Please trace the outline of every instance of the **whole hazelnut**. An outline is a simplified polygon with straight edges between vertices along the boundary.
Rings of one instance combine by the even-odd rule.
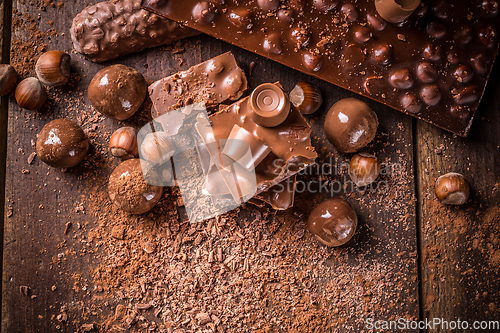
[[[379,174],[381,169],[381,165],[377,158],[373,155],[365,153],[360,153],[354,155],[351,159],[349,167],[349,174],[352,180],[358,187],[362,187],[371,184],[377,178]]]
[[[101,70],[95,75],[90,84],[88,90],[88,94],[90,101],[95,109],[101,113],[117,120],[125,120],[129,118],[138,110],[145,98],[147,93],[147,85],[143,76],[134,69],[120,64],[116,64],[105,68]]]
[[[338,150],[344,153],[353,153],[364,147],[374,139],[378,125],[378,119],[374,111],[365,103],[360,100],[352,98],[346,98],[335,103],[330,109],[326,117],[324,125],[327,138]]]
[[[15,91],[15,98],[19,106],[26,109],[31,110],[37,110],[41,108],[45,102],[47,97],[45,89],[37,78],[31,77],[23,80],[19,83]]]
[[[469,196],[470,190],[469,183],[465,180],[464,176],[458,173],[452,172],[441,176],[436,180],[435,187],[435,194],[437,198],[442,204],[453,205],[461,205],[467,202]]]
[[[137,138],[137,134],[135,128],[126,126],[128,127],[122,127],[116,130],[112,135],[110,139],[109,145],[109,149],[112,155],[123,159],[136,158],[139,156],[138,149]]]
[[[148,161],[154,165],[158,165],[162,164],[167,161],[172,157],[175,152],[175,147],[171,139],[167,136],[165,132],[154,132],[146,135],[142,141],[140,145],[140,157],[144,160]]]
[[[3,96],[9,94],[13,89],[14,88],[17,81],[17,74],[15,70],[11,65],[7,64],[0,64],[0,96]]]
[[[38,79],[44,84],[50,86],[61,86],[65,84],[69,81],[70,75],[70,63],[71,59],[70,55],[66,53],[61,51],[53,50],[54,51],[49,51],[41,55],[36,64],[35,69]]]
[[[141,214],[147,212],[153,208],[160,199],[162,194],[162,187],[148,184],[145,179],[140,159],[130,159],[123,162],[114,170],[110,176],[108,186],[108,193],[112,202],[119,208],[131,214]],[[150,167],[148,172],[155,172]],[[151,175],[147,176],[150,180]]]
[[[88,141],[82,129],[72,121],[65,119],[56,119],[45,125],[39,134],[37,139],[36,148],[37,154],[41,160],[52,167],[65,168],[73,167],[80,163],[85,157],[88,151],[89,145]]]
[[[353,236],[357,227],[357,216],[353,207],[346,201],[342,199],[332,198],[324,201],[314,208],[308,219],[308,227],[311,233],[322,243],[328,246],[341,246],[348,242]]]
[[[315,86],[308,82],[304,81],[296,84],[295,86],[289,94],[289,98],[291,103],[303,114],[311,114],[317,111],[321,105],[323,101],[321,93],[319,89]]]

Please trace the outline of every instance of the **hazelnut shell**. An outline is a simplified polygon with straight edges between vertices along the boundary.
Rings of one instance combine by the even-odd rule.
[[[304,81],[296,84],[295,86],[289,94],[290,102],[303,114],[311,114],[317,111],[322,104],[323,100],[320,90],[315,86],[308,82]]]
[[[20,107],[30,110],[37,110],[41,108],[45,102],[47,97],[45,89],[41,83],[38,79],[33,77],[29,77],[21,81],[18,85],[15,91],[15,97],[16,101]]]
[[[69,81],[70,75],[70,63],[71,59],[70,55],[64,52],[56,50],[52,50],[54,51],[49,51],[41,55],[36,64],[35,69],[38,79],[44,84],[50,86],[61,86],[65,84]]]
[[[65,119],[56,119],[45,125],[39,134],[37,139],[36,148],[37,154],[41,160],[52,167],[63,168],[73,167],[80,163],[85,157],[88,151],[89,145],[88,141],[82,129],[72,121]]]
[[[125,120],[129,118],[138,110],[145,98],[147,93],[147,85],[143,76],[134,69],[120,64],[116,64],[105,68],[101,70],[95,75],[90,84],[88,90],[88,95],[93,107],[101,113],[117,120]]]
[[[467,202],[470,192],[470,188],[469,184],[461,174],[453,172],[441,176],[436,180],[435,187],[435,193],[437,198],[442,204],[453,205],[461,205]]]
[[[370,184],[375,181],[379,174],[381,169],[381,165],[376,156],[365,153],[360,153],[354,155],[351,159],[349,167],[349,174],[352,180],[358,187],[362,187]]]
[[[139,155],[138,150],[137,138],[137,134],[135,128],[126,126],[118,129],[113,133],[110,139],[109,148],[110,151],[113,156],[123,158],[121,159],[126,159],[135,157],[136,159]]]
[[[13,89],[14,88],[17,81],[17,74],[15,70],[11,65],[7,64],[0,64],[0,96],[4,96],[10,93]]]

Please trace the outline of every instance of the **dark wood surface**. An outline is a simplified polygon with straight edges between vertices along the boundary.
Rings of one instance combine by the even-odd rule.
[[[360,227],[351,245],[339,252],[346,255],[348,267],[356,267],[361,260],[374,267],[385,266],[396,272],[393,286],[385,287],[383,309],[391,307],[389,312],[380,311],[380,320],[405,316],[422,319],[442,318],[448,320],[500,320],[500,274],[494,251],[500,248],[498,241],[500,224],[491,224],[500,204],[500,82],[496,78],[500,74],[497,66],[469,137],[462,139],[366,99],[381,120],[377,137],[365,150],[377,155],[382,162],[398,167],[395,173],[381,177],[390,187],[387,193],[372,193],[344,192],[332,195],[346,198],[355,206],[360,219]],[[18,108],[12,97],[1,99],[0,111],[8,109],[7,143],[2,142],[5,131],[0,132],[0,172],[6,164],[5,207],[3,233],[2,332],[53,332],[57,323],[53,317],[59,313],[62,304],[86,304],[85,296],[73,288],[74,274],[81,274],[86,282],[91,285],[90,270],[99,265],[99,258],[91,254],[83,254],[84,245],[78,240],[98,223],[93,216],[75,209],[85,200],[81,197],[96,179],[105,179],[117,162],[107,157],[105,149],[109,134],[121,125],[109,119],[100,120],[95,128],[83,120],[91,111],[85,90],[93,75],[107,64],[120,63],[136,68],[151,82],[230,50],[247,72],[252,61],[257,63],[249,79],[251,89],[264,82],[280,81],[288,92],[297,81],[308,80],[319,86],[325,99],[322,109],[308,118],[313,128],[313,143],[320,154],[319,162],[328,162],[330,157],[339,164],[348,161],[351,155],[338,154],[325,138],[321,125],[328,109],[338,99],[357,96],[349,92],[203,35],[191,38],[184,44],[186,52],[176,55],[161,47],[125,57],[100,65],[89,62],[80,55],[72,53],[72,82],[66,87],[49,91],[49,101],[39,113]],[[29,155],[34,151],[31,142],[47,121],[61,117],[72,119],[84,125],[84,130],[92,136],[91,162],[64,172],[47,166],[37,158],[32,165],[27,162]],[[53,29],[58,32],[36,42],[47,44],[47,48],[71,52],[72,48],[69,32],[72,18],[89,3],[66,3],[59,9],[50,5],[43,11],[38,4],[14,1],[13,5],[15,21],[33,18],[38,31]],[[464,207],[450,208],[439,205],[433,196],[433,184],[438,175],[451,171],[462,172],[471,183],[473,190],[470,201]],[[310,193],[297,194],[294,211],[306,215],[311,209]],[[20,25],[12,28],[12,44],[29,41],[33,36]],[[76,332],[82,321],[77,320],[61,328],[65,332]],[[147,120],[148,111],[146,106],[137,117],[136,125]],[[11,14],[10,2],[0,4],[0,15],[5,7],[7,18]],[[302,175],[299,181],[318,180],[318,175]],[[5,45],[10,22],[8,18],[1,43]],[[333,194],[313,194],[316,203]],[[65,260],[60,256],[70,248],[76,253]],[[72,232],[63,234],[67,221],[73,224]],[[20,286],[30,287],[28,296],[20,294]],[[13,47],[10,58],[17,62],[20,58]],[[6,51],[0,59],[6,63],[9,56]],[[339,325],[340,331],[356,331]],[[22,77],[34,75],[33,68]],[[0,128],[7,125],[0,116]],[[77,318],[80,314],[76,309],[71,315]],[[342,174],[329,180],[342,179]]]

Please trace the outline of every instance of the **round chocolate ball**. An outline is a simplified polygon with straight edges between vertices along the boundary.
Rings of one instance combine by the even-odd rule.
[[[89,145],[88,141],[82,129],[72,121],[65,119],[56,119],[45,125],[39,134],[37,139],[36,148],[37,154],[41,160],[52,167],[63,168],[67,168],[75,166],[83,160],[87,154]]]
[[[339,101],[332,106],[326,116],[324,127],[327,138],[338,150],[344,153],[353,153],[364,147],[374,139],[378,124],[378,119],[374,111],[365,103],[357,99],[351,98],[347,98]]]
[[[149,184],[144,177],[142,166],[148,162],[143,161],[141,166],[141,159],[130,159],[123,162],[114,170],[110,176],[108,186],[108,191],[111,201],[122,210],[132,214],[141,214],[150,211],[160,199],[162,194],[162,187]],[[149,173],[155,172],[151,168],[147,168]],[[156,176],[148,174],[148,180]]]
[[[147,85],[143,76],[134,69],[120,64],[116,64],[105,68],[101,70],[95,75],[90,84],[88,90],[88,95],[93,107],[101,113],[117,120],[124,120],[130,118],[139,108],[145,99],[147,92]]]
[[[355,211],[351,205],[346,201],[342,199],[332,198],[324,201],[313,209],[308,219],[308,227],[311,233],[322,243],[328,246],[341,246],[348,242],[353,236],[357,227],[357,216]]]

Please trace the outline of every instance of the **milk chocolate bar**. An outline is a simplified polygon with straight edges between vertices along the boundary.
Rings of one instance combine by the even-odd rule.
[[[228,52],[192,67],[187,70],[172,75],[157,81],[150,85],[149,90],[150,97],[153,103],[152,114],[152,118],[157,118],[172,111],[194,103],[203,102],[207,108],[213,107],[227,100],[235,100],[239,98],[247,88],[247,80],[244,72],[238,65],[232,53]]]
[[[157,15],[141,8],[141,0],[112,0],[114,1],[103,2],[87,7],[73,19],[73,23],[70,31],[75,50],[85,55],[94,62],[103,62],[130,53],[138,52],[144,49],[170,43],[200,33],[195,30],[184,27],[173,21]]]
[[[310,138],[311,128],[296,108],[288,102],[288,94],[284,93],[279,84],[264,84],[254,89],[250,96],[240,100],[210,116],[210,121],[214,139],[221,143],[220,150],[222,165],[227,158],[240,165],[246,170],[253,170],[255,173],[257,190],[256,194],[266,191],[275,185],[294,175],[314,162],[317,154],[311,144]],[[232,151],[234,146],[239,147],[241,141],[245,141],[250,149],[255,164],[251,168],[247,164],[249,159],[239,159],[227,153]],[[230,138],[235,128],[244,130],[254,136],[251,140],[245,136],[237,138]],[[262,113],[268,113],[266,119],[275,118],[280,120],[262,124],[261,118]],[[287,114],[286,118],[282,119],[283,112]],[[270,149],[261,149],[266,146]],[[264,158],[260,154],[265,154]]]
[[[144,0],[142,5],[147,9],[198,30],[291,67],[378,101],[403,112],[441,127],[462,136],[466,136],[478,107],[498,51],[500,25],[498,0],[460,1],[432,0],[423,2],[411,13],[415,1],[375,0],[342,1],[338,0],[295,0],[291,1],[263,0],[254,1]],[[410,4],[401,11],[384,7],[386,2],[398,5]],[[396,23],[387,22],[379,14],[377,7],[385,18]]]

